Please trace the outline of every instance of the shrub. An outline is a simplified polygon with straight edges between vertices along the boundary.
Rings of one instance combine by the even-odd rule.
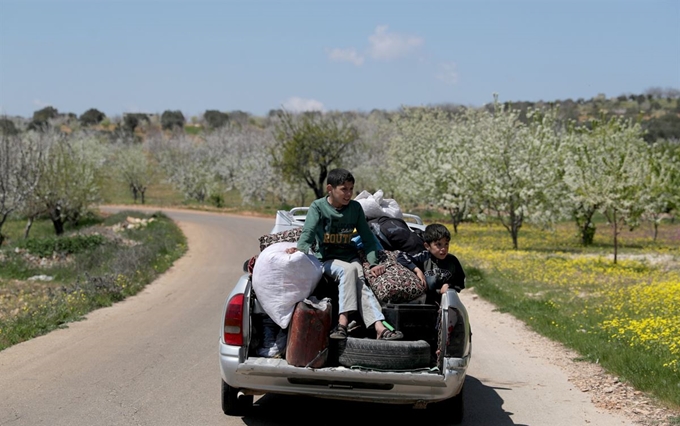
[[[79,119],[82,125],[95,125],[101,123],[106,117],[104,113],[94,108],[91,108],[81,115]]]
[[[164,130],[183,129],[185,123],[185,119],[181,111],[178,110],[174,111],[167,110],[162,113],[161,119],[161,125]]]
[[[106,240],[103,236],[95,234],[90,235],[76,235],[67,237],[32,238],[19,242],[18,247],[26,249],[30,253],[37,256],[44,257],[50,256],[54,253],[65,254],[73,254],[83,252],[94,248],[103,244]]]
[[[13,136],[19,133],[19,132],[15,125],[13,121],[7,118],[2,117],[1,119],[0,117],[0,134],[3,134],[9,136]]]
[[[209,198],[209,203],[215,207],[220,208],[224,207],[225,203],[224,196],[221,194],[211,194]]]
[[[204,119],[207,124],[209,128],[215,129],[219,128],[227,124],[229,120],[228,114],[215,110],[207,110],[204,114]]]

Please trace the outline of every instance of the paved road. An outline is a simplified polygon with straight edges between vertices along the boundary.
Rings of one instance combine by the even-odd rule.
[[[243,261],[258,251],[257,237],[267,232],[273,224],[273,219],[267,219],[171,210],[163,210],[179,223],[188,238],[189,252],[166,273],[138,295],[115,305],[91,313],[85,320],[0,352],[0,426],[177,425],[270,425],[379,424],[383,425],[424,424],[422,412],[397,406],[329,401],[267,394],[257,400],[254,412],[246,417],[226,417],[221,413],[219,390],[220,384],[217,345],[223,300],[240,275]],[[631,425],[628,420],[596,409],[584,394],[570,385],[564,372],[544,359],[539,348],[526,347],[534,342],[511,317],[501,314],[466,290],[462,294],[473,323],[473,356],[466,384],[466,417],[463,425],[557,425]]]

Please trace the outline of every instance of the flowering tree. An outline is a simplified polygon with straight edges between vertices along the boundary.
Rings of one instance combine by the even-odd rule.
[[[597,138],[590,137],[587,127],[573,128],[565,138],[560,158],[564,169],[563,184],[563,192],[560,198],[565,210],[575,222],[583,245],[587,246],[592,244],[596,230],[593,220],[594,215],[601,209],[606,191],[606,183],[605,169],[602,163],[607,155],[607,147],[599,142]]]
[[[562,199],[567,203],[580,231],[582,242],[587,245],[591,243],[596,229],[591,220],[597,210],[604,214],[613,226],[614,236],[614,263],[617,259],[618,243],[617,237],[623,224],[633,227],[637,225],[644,210],[645,199],[644,186],[649,176],[650,168],[650,159],[646,145],[642,137],[642,130],[638,124],[633,124],[620,118],[612,118],[608,120],[594,120],[587,126],[573,129],[564,146],[563,155],[565,192]]]
[[[474,131],[470,131],[476,123],[474,113],[470,112],[460,123],[455,123],[446,111],[429,108],[404,108],[392,124],[395,129],[389,152],[389,168],[392,180],[400,195],[414,204],[428,203],[444,208],[450,213],[455,233],[460,222],[467,216],[474,201],[469,178],[470,165],[472,161],[470,147],[474,140]]]
[[[387,166],[388,159],[386,154],[389,146],[390,140],[394,133],[393,128],[384,115],[375,113],[370,115],[358,114],[351,118],[351,123],[357,130],[359,138],[355,147],[358,155],[346,156],[343,160],[347,168],[351,170],[357,181],[357,190],[366,190],[373,193],[380,189],[386,194],[393,195],[396,190],[393,179]]]
[[[159,140],[153,143],[152,150],[165,173],[169,182],[188,199],[192,199],[202,203],[212,194],[220,193],[220,184],[219,179],[215,172],[215,167],[218,157],[215,153],[211,152],[211,147],[202,141],[196,141],[183,134],[175,134],[165,142],[163,147],[159,147]]]
[[[646,197],[644,204],[644,215],[654,224],[654,242],[658,235],[658,226],[665,215],[677,210],[680,206],[680,149],[677,144],[659,142],[651,146],[649,155],[650,167],[644,183],[644,193]]]
[[[140,197],[141,204],[145,204],[145,194],[148,187],[155,177],[156,171],[149,162],[148,153],[142,144],[132,143],[119,143],[114,157],[114,166],[120,178],[130,188],[135,204]]]
[[[519,119],[519,111],[501,107],[496,100],[493,112],[485,112],[476,123],[474,131],[479,134],[479,142],[472,146],[474,166],[471,171],[472,189],[483,211],[494,214],[511,235],[514,249],[518,249],[518,234],[525,220],[537,223],[549,223],[557,218],[557,210],[552,195],[556,193],[561,176],[560,170],[556,167],[560,141],[557,131],[555,110],[542,113],[532,110],[528,111],[527,116],[529,123],[525,125]]]
[[[90,134],[80,132],[70,137],[55,130],[48,130],[46,153],[39,164],[39,174],[40,178],[33,194],[34,199],[27,203],[34,208],[33,212],[28,212],[29,220],[44,211],[49,215],[57,235],[63,234],[65,222],[76,222],[91,205],[99,200],[99,189],[100,179],[99,172],[105,160],[104,150],[101,143]]]
[[[270,152],[274,144],[274,140],[271,131],[250,126],[228,125],[208,134],[205,139],[206,144],[216,157],[214,168],[215,173],[226,188],[237,188],[245,204],[264,201],[267,194],[274,192],[279,187],[278,182],[281,178],[277,177],[274,169],[271,164],[272,160]]]
[[[32,132],[24,135],[1,133],[0,138],[0,246],[5,238],[1,231],[4,224],[10,215],[22,209],[27,201],[33,194],[40,178],[40,169],[39,165],[45,152],[44,134]]]
[[[617,118],[595,129],[595,137],[608,146],[615,147],[603,164],[607,173],[608,192],[603,202],[602,210],[613,228],[614,250],[614,263],[617,263],[618,245],[618,235],[622,226],[626,225],[633,228],[639,225],[639,220],[644,212],[644,204],[647,197],[645,193],[645,181],[650,172],[650,164],[647,147],[643,137],[643,132],[639,124],[633,125],[621,119]],[[602,133],[597,131],[603,129]]]

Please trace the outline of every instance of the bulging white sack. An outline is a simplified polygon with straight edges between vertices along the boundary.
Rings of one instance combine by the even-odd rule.
[[[383,198],[384,194],[382,190],[379,190],[372,194],[365,190],[355,197],[355,200],[360,203],[367,219],[372,219],[384,216],[402,219],[403,218],[403,214],[397,202],[393,199],[389,199]]]
[[[291,319],[296,303],[309,297],[322,277],[322,264],[315,256],[303,253],[298,251],[292,254],[284,253],[287,248],[296,246],[296,243],[286,242],[279,242],[271,245],[262,251],[257,258],[252,273],[252,284],[258,300],[264,310],[276,324],[285,330]]]

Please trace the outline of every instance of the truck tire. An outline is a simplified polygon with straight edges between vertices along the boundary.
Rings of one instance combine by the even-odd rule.
[[[464,385],[457,395],[445,400],[432,404],[428,404],[428,409],[436,422],[436,424],[449,425],[458,425],[463,422],[464,412]]]
[[[239,396],[238,390],[230,386],[222,380],[221,396],[222,402],[222,407],[224,414],[231,416],[239,416],[243,415],[252,407],[254,399],[254,395],[243,395]]]
[[[423,340],[415,341],[391,341],[371,339],[363,339],[348,337],[345,341],[338,341],[338,360],[341,365],[348,367],[356,366],[384,370],[409,370],[429,367],[430,357],[430,345]]]

